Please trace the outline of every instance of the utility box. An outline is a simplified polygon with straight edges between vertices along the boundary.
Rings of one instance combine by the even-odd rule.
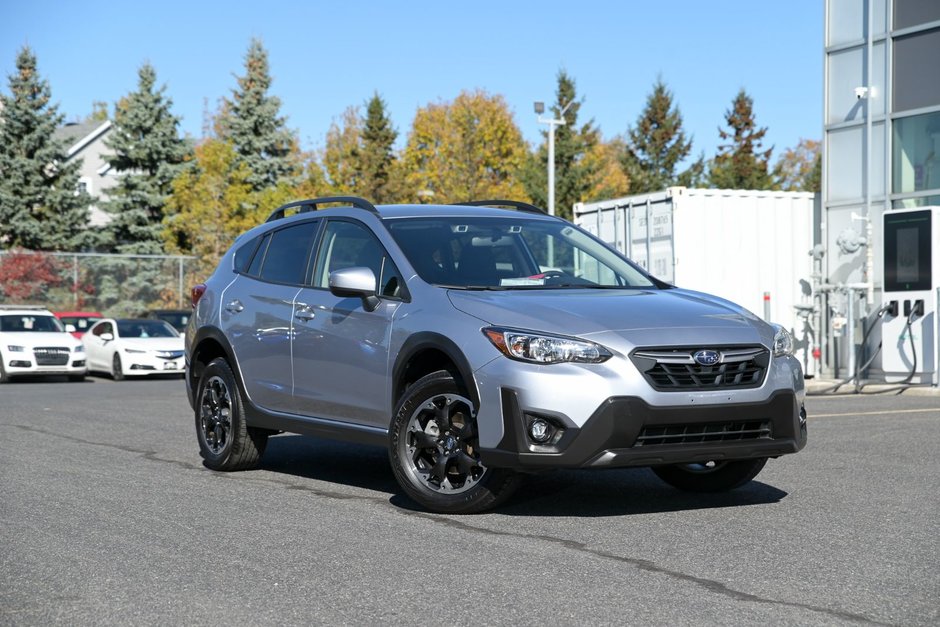
[[[658,278],[677,286],[713,294],[745,307],[756,315],[784,326],[793,332],[799,357],[808,376],[816,374],[818,365],[812,354],[820,342],[813,324],[812,276],[815,268],[811,251],[819,241],[819,206],[817,194],[805,192],[726,190],[673,187],[663,191],[590,203],[579,203],[574,206],[574,222],[614,247]]]
[[[883,306],[888,308],[883,318],[882,337],[882,366],[886,382],[906,382],[937,385],[940,381],[938,374],[938,314],[940,310],[940,215],[940,207],[923,207],[915,209],[886,211],[882,216],[883,226]]]

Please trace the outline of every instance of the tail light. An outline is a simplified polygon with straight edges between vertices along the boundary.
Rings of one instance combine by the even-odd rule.
[[[205,292],[207,287],[203,282],[192,287],[191,292],[191,299],[192,309],[196,307],[199,301]]]

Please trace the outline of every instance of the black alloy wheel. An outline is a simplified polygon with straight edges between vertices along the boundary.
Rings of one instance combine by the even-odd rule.
[[[390,432],[389,457],[396,479],[408,496],[430,511],[442,513],[476,513],[496,506],[510,496],[519,483],[519,475],[507,469],[487,468],[480,460],[476,409],[468,394],[448,371],[437,371],[418,380],[408,388],[398,406]]]
[[[204,460],[204,465],[211,469],[223,471],[243,470],[257,467],[265,450],[269,434],[266,430],[251,427],[247,425],[242,397],[231,368],[223,358],[217,358],[207,366],[198,382],[195,412],[195,425],[200,453]]]

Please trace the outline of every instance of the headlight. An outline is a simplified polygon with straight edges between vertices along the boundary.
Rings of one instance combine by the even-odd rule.
[[[23,346],[12,345],[8,345],[7,348],[10,352],[24,352],[24,349],[25,350]]]
[[[773,352],[774,356],[783,356],[793,354],[793,337],[785,328],[777,324],[772,324],[775,331],[773,346]]]
[[[79,344],[73,348],[73,352],[78,353],[84,353],[85,351],[83,344]]]
[[[558,336],[547,335],[511,329],[489,327],[482,330],[486,336],[500,352],[512,359],[531,363],[550,364],[566,362],[587,363],[602,363],[611,357],[611,353],[602,346],[582,340]]]
[[[131,354],[142,354],[148,352],[145,350],[134,349],[128,348],[124,348],[124,352]]]

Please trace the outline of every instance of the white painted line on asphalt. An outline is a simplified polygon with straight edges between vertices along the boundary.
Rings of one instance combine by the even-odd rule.
[[[831,413],[829,414],[808,414],[808,419],[835,417],[860,416],[873,415],[887,415],[913,413],[936,412],[940,416],[940,409],[934,408],[922,408],[924,409],[891,410],[864,412]]]

